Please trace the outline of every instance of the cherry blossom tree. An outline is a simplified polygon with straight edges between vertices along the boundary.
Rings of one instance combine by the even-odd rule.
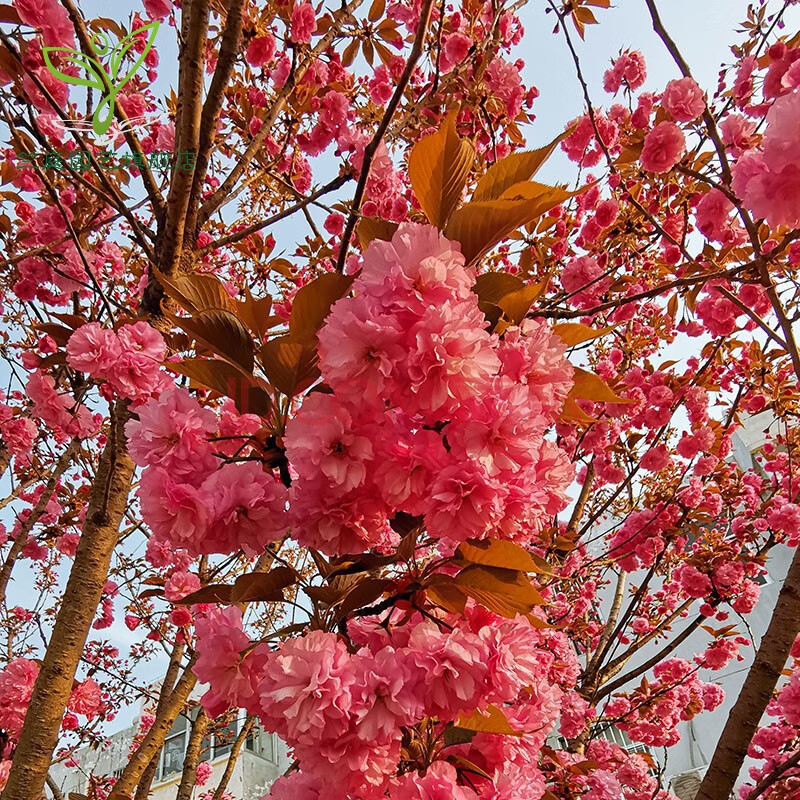
[[[117,713],[135,698],[146,708],[121,775],[89,775],[90,797],[145,800],[165,741],[179,713],[194,712],[177,798],[186,800],[210,779],[202,742],[243,708],[248,716],[212,800],[226,796],[232,765],[255,723],[286,741],[294,763],[269,791],[274,800],[444,800],[671,800],[662,769],[648,754],[630,753],[603,736],[612,727],[647,746],[670,748],[680,740],[682,723],[720,706],[725,695],[714,674],[754,646],[746,632],[767,560],[778,548],[791,550],[791,568],[698,795],[703,800],[795,798],[800,787],[800,511],[797,493],[800,219],[800,34],[786,26],[793,2],[753,2],[716,87],[700,86],[652,0],[642,0],[678,77],[646,92],[647,64],[634,42],[610,61],[601,97],[591,97],[575,41],[602,32],[608,0],[545,1],[553,32],[522,31],[519,1],[309,3],[292,0],[145,0],[136,12],[90,19],[74,0],[15,0],[0,8],[0,110],[5,141],[0,168],[4,392],[0,409],[3,660],[0,675],[0,779],[5,800],[61,799],[48,770],[86,744],[100,746]],[[536,90],[521,77],[523,45],[538,35],[558,36],[572,59],[586,108],[549,144],[536,133]],[[750,469],[732,459],[732,437],[748,416],[764,411],[778,422]],[[572,163],[559,186],[536,181],[538,169],[557,151]],[[164,679],[154,690],[138,667],[163,663]],[[122,623],[135,639],[122,649],[108,630]]]

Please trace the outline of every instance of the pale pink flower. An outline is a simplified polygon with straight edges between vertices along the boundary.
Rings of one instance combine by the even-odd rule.
[[[356,487],[364,482],[367,472],[367,467],[374,455],[369,429],[361,431],[353,423],[351,416],[333,394],[313,393],[306,398],[300,410],[287,426],[285,441],[286,451],[290,462],[301,477],[313,477],[320,472],[334,485],[344,492]]]
[[[317,746],[321,740],[335,739],[347,731],[351,722],[352,689],[356,679],[356,660],[335,634],[317,630],[281,643],[277,651],[269,655],[258,690],[262,724],[269,730],[276,732],[291,745],[298,744]]]
[[[256,67],[262,67],[267,65],[272,59],[276,51],[276,44],[274,36],[270,33],[265,34],[267,35],[255,37],[250,43],[245,53],[245,58],[250,65]]]
[[[174,5],[173,0],[142,0],[146,13],[150,19],[162,21],[168,17],[172,11]]]
[[[177,571],[170,576],[165,585],[165,596],[168,601],[175,602],[199,589],[201,585],[199,577],[195,574],[184,571]]]
[[[700,117],[704,112],[706,105],[703,92],[693,78],[689,77],[670,81],[665,88],[662,98],[662,104],[677,122],[690,122]]]
[[[800,121],[800,92],[796,91],[776,99],[766,116],[767,126],[763,139],[763,147],[761,152],[750,151],[741,156],[733,168],[733,189],[755,215],[766,218],[772,225],[784,225],[795,226],[800,224],[800,146],[797,141],[796,131]]]
[[[410,671],[411,679],[417,686],[416,692],[421,699],[424,713],[445,720],[453,719],[460,713],[471,711],[479,705],[489,668],[489,651],[485,642],[475,635],[457,628],[451,631],[442,631],[437,624],[431,621],[425,621],[416,625],[410,635],[408,645],[400,651],[400,656]]]
[[[22,658],[17,658],[10,661],[0,673],[0,728],[15,738],[21,730],[33,691],[35,682],[39,672],[39,665],[33,660]]]
[[[121,347],[114,331],[103,327],[98,322],[91,322],[83,325],[72,334],[67,344],[67,362],[75,369],[94,376],[108,374],[115,366],[121,357]]]
[[[100,687],[95,680],[91,678],[87,678],[76,686],[70,694],[67,706],[73,712],[87,717],[91,719],[97,716],[103,708],[103,704]]]
[[[241,611],[235,605],[224,608],[216,608],[207,613],[199,614],[195,622],[198,658],[193,670],[201,682],[210,684],[210,688],[202,698],[203,705],[212,716],[217,716],[232,705],[246,708],[252,714],[258,709],[258,683],[263,674],[268,653],[268,647],[262,643],[251,649],[251,639],[243,632]]]
[[[200,406],[185,389],[176,387],[161,393],[157,399],[150,399],[135,408],[138,419],[126,422],[125,431],[129,441],[129,451],[134,461],[141,466],[162,466],[174,480],[197,484],[213,471],[217,463],[213,455],[209,438],[218,428],[217,418],[213,412]]]
[[[316,29],[316,20],[313,6],[308,2],[301,2],[294,7],[291,18],[291,36],[294,42],[301,42],[310,43],[312,35]]]
[[[651,172],[662,173],[670,171],[680,160],[685,150],[685,139],[682,131],[675,123],[666,121],[658,124],[646,135],[640,159],[643,169]]]
[[[399,778],[392,787],[391,794],[392,800],[474,800],[475,794],[472,790],[457,783],[457,775],[455,767],[451,764],[443,761],[435,761],[426,771],[424,775],[417,773],[409,773]]]

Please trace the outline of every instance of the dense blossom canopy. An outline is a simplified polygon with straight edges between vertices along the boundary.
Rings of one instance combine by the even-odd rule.
[[[572,62],[587,107],[546,145],[534,118],[537,94],[519,57],[542,30],[523,31],[523,4],[502,0],[314,3],[291,0],[152,0],[90,20],[73,0],[15,0],[0,9],[2,355],[7,391],[0,396],[0,470],[8,493],[0,502],[0,587],[4,656],[0,669],[0,783],[8,800],[40,800],[58,768],[81,770],[81,746],[103,747],[116,715],[135,699],[142,705],[128,759],[116,774],[87,774],[86,796],[94,800],[146,799],[168,731],[183,713],[190,731],[177,797],[228,800],[229,778],[207,762],[209,741],[247,714],[228,757],[232,765],[253,727],[277,734],[289,750],[290,766],[268,791],[277,800],[673,800],[662,756],[680,743],[689,721],[706,719],[727,700],[731,713],[698,795],[703,800],[789,800],[800,791],[800,509],[797,462],[800,355],[795,336],[800,258],[800,41],[792,2],[753,3],[717,86],[701,86],[651,0],[641,0],[676,69],[655,77],[636,41],[613,55],[593,98],[577,40],[601,34],[612,12],[606,0],[540,3]],[[719,676],[742,663],[747,674],[739,697],[726,697]],[[781,591],[762,580],[777,557],[792,562]],[[564,184],[544,184],[536,173],[555,152]],[[751,634],[757,604],[774,602],[773,623]],[[156,687],[141,678],[151,660],[166,674]],[[112,116],[104,134],[91,122],[105,110]],[[615,744],[623,732],[642,752]]]

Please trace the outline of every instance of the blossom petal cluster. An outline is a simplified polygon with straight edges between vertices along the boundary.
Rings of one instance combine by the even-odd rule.
[[[331,555],[385,547],[392,541],[389,520],[399,512],[423,516],[430,535],[455,541],[492,536],[529,541],[564,504],[572,472],[562,452],[544,436],[561,409],[571,384],[572,368],[564,357],[565,344],[543,323],[527,320],[500,338],[489,332],[472,287],[475,277],[457,247],[431,226],[403,224],[389,241],[375,241],[365,250],[363,268],[353,287],[353,296],[337,301],[319,334],[320,368],[331,392],[312,392],[286,427],[286,453],[297,476],[292,485],[290,515],[294,539]]]

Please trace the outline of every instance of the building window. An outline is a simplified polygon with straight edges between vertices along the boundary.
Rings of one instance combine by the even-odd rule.
[[[277,764],[277,741],[275,733],[268,733],[262,730],[256,725],[246,739],[246,749],[255,754],[260,756],[273,764]]]
[[[179,773],[182,769],[188,741],[189,720],[182,714],[177,717],[167,737],[161,754],[159,768],[157,773],[159,781],[164,781],[173,775]]]
[[[239,728],[238,720],[235,717],[228,725],[214,734],[214,758],[218,758],[229,753],[232,750],[233,744],[238,734]]]
[[[617,745],[630,754],[638,754],[646,757],[646,760],[652,765],[649,770],[651,775],[657,775],[658,771],[655,765],[657,764],[651,748],[644,744],[632,741],[625,732],[613,725],[606,725],[603,729],[593,731],[593,738],[598,737]],[[564,737],[558,736],[557,742],[560,749],[568,749],[568,741]]]

